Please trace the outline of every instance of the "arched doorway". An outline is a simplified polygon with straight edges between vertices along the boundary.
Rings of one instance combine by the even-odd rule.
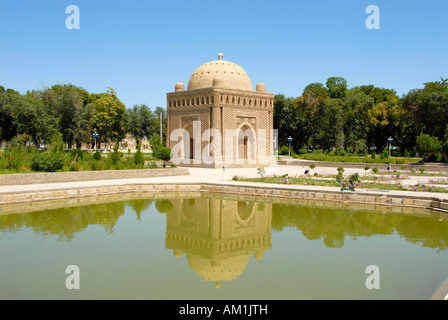
[[[182,155],[184,159],[194,159],[194,144],[193,129],[193,125],[191,124],[187,124],[184,128],[182,140],[183,141],[182,146]]]
[[[244,124],[238,131],[237,144],[237,158],[245,162],[249,160],[255,160],[255,135],[253,130],[248,124]]]

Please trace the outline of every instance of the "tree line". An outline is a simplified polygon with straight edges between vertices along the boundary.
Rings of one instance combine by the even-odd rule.
[[[0,142],[7,142],[20,135],[23,140],[37,147],[48,144],[55,134],[60,134],[68,149],[79,148],[83,145],[94,145],[93,133],[99,134],[97,141],[99,148],[103,142],[106,149],[108,143],[121,142],[128,133],[135,138],[138,144],[142,139],[151,137],[160,132],[160,113],[162,117],[162,134],[166,136],[166,112],[164,108],[158,107],[153,110],[146,105],[136,105],[131,108],[127,109],[117,96],[116,92],[111,88],[103,93],[91,93],[80,87],[70,84],[58,84],[41,90],[34,90],[21,94],[13,89],[7,89],[0,85]]]
[[[387,148],[389,137],[393,138],[394,155],[407,157],[419,154],[429,160],[447,161],[448,145],[448,79],[425,83],[423,88],[414,89],[399,98],[395,90],[366,85],[348,88],[347,81],[341,77],[329,77],[325,83],[312,83],[305,87],[301,95],[297,97],[287,97],[282,94],[275,95],[274,114],[274,127],[279,131],[279,146],[287,146],[289,137],[293,138],[292,147],[295,152],[318,151],[337,154],[350,152],[356,154],[380,153]]]

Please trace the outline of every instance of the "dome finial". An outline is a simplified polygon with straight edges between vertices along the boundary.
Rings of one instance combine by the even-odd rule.
[[[221,51],[218,56],[218,60],[223,60],[223,55]]]

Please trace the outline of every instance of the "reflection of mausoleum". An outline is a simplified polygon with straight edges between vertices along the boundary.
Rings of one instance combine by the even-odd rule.
[[[203,64],[196,69],[190,78],[187,90],[182,82],[178,82],[175,87],[175,92],[167,93],[167,127],[168,131],[167,144],[175,152],[179,159],[183,159],[181,164],[213,167],[247,166],[268,165],[263,157],[269,157],[274,154],[272,141],[274,94],[266,92],[265,83],[259,82],[254,91],[249,76],[241,66],[223,59],[223,55],[219,54],[218,60],[213,61]],[[177,129],[182,130],[183,134],[173,141],[170,141],[170,135]],[[229,129],[235,135],[226,140],[226,133]],[[204,152],[211,159],[209,163],[203,159]],[[219,132],[220,137],[215,136],[212,132]]]
[[[198,198],[194,199],[173,199],[173,208],[167,216],[166,248],[171,249],[176,257],[180,257],[185,253],[189,265],[203,280],[215,282],[218,289],[222,281],[230,281],[236,279],[245,269],[252,255],[258,260],[262,260],[264,251],[272,247],[271,227],[272,209],[271,204],[263,204],[251,202],[206,198]]]

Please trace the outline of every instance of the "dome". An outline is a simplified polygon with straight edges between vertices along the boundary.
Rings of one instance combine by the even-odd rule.
[[[180,91],[184,91],[185,90],[185,86],[182,82],[178,82],[175,86],[175,90],[176,92]]]
[[[219,79],[215,85],[219,83],[218,87],[226,89],[231,89],[249,91],[253,91],[251,80],[243,68],[235,63],[223,60],[223,56],[221,52],[217,60],[203,64],[196,69],[192,75],[188,84],[188,90],[194,90],[213,87],[215,78]]]
[[[232,255],[225,255],[213,258],[208,258],[195,254],[186,254],[187,260],[190,267],[195,273],[202,277],[203,280],[208,281],[230,281],[235,279],[245,271],[250,259],[250,254]]]
[[[264,83],[260,82],[256,85],[256,91],[259,92],[263,93],[266,92],[266,88]]]

